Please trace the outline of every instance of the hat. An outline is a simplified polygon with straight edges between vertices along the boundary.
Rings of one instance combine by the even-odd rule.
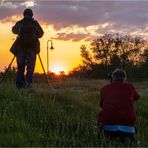
[[[24,10],[23,15],[25,16],[29,16],[33,17],[33,13],[32,10],[27,8],[27,9]]]

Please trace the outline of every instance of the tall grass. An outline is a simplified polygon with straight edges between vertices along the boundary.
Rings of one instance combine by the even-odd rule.
[[[100,110],[99,105],[99,89],[107,82],[103,80],[85,80],[71,79],[64,81],[60,80],[52,82],[53,87],[54,85],[55,90],[50,90],[46,84],[40,83],[34,84],[33,88],[27,89],[17,90],[12,82],[8,82],[4,84],[0,85],[0,141],[0,147],[7,146],[37,146],[44,147],[42,146],[66,147],[83,147],[124,146],[112,141],[110,141],[104,137],[102,133],[98,130],[97,125],[97,117]],[[148,135],[148,129],[147,125],[148,119],[148,109],[147,111],[148,102],[147,97],[148,99],[147,89],[142,87],[142,84],[138,84],[137,87],[140,86],[139,91],[142,97],[137,104],[138,115],[138,119],[137,126],[138,132],[136,137],[137,141],[133,146],[148,146],[148,141],[147,143]],[[128,143],[124,145],[129,146]]]

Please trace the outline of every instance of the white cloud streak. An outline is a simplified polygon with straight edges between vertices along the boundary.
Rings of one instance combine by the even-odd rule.
[[[8,9],[16,9],[17,7],[17,5],[15,4],[12,3],[14,2],[7,2],[3,0],[2,2],[1,0],[0,7],[2,7]]]
[[[29,0],[31,1],[26,1],[21,3],[21,5],[27,7],[25,8],[34,7],[36,5],[35,1],[33,1]]]

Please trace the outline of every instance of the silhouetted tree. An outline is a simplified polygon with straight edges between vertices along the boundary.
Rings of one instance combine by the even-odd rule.
[[[89,69],[93,64],[92,58],[90,52],[87,48],[86,46],[82,45],[80,49],[81,49],[81,54],[83,65],[84,68],[85,66],[85,69]]]
[[[141,60],[142,60],[139,67],[140,70],[138,70],[142,73],[138,74],[142,77],[148,78],[148,74],[147,76],[148,72],[148,49],[145,49],[142,54],[141,56],[142,56]]]
[[[111,34],[106,34],[102,36],[101,36],[91,42],[90,47],[87,47],[84,45],[81,46],[81,51],[82,63],[80,71],[83,70],[84,73],[84,70],[86,75],[86,73],[94,77],[101,77],[105,76],[109,72],[115,69],[116,68],[122,68],[129,72],[132,77],[133,73],[135,77],[135,71],[139,70],[139,67],[142,66],[144,60],[147,61],[148,59],[148,42],[142,38],[138,37],[133,37],[129,35]]]

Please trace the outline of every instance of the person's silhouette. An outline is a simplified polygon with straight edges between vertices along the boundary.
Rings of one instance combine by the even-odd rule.
[[[15,53],[17,60],[17,65],[18,69],[17,73],[16,84],[17,88],[20,88],[28,86],[29,87],[31,86],[32,82],[33,75],[36,61],[36,53],[37,55],[40,51],[40,47],[39,38],[43,36],[44,33],[41,27],[37,21],[33,19],[33,13],[31,9],[25,9],[23,13],[23,19],[19,21],[12,27],[12,31],[13,33],[18,35],[16,41],[15,45],[16,49],[15,48]],[[27,66],[26,71],[26,78],[25,75],[25,66]]]

